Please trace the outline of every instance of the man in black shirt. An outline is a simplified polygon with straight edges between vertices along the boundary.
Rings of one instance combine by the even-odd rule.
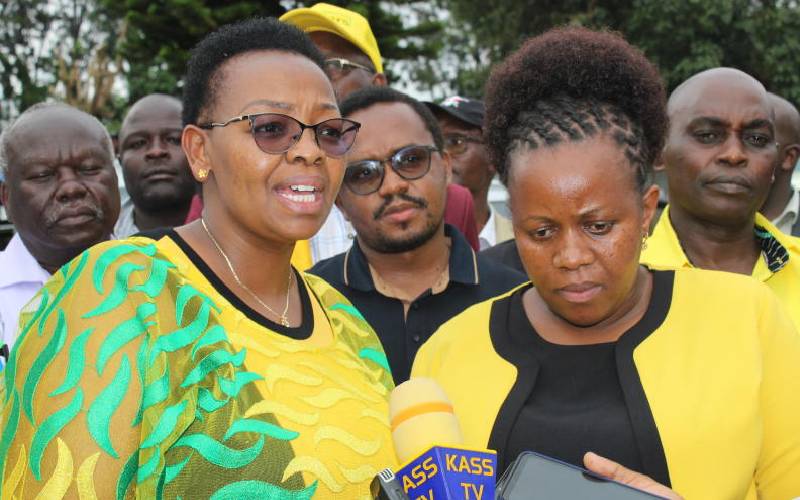
[[[384,346],[396,384],[407,380],[416,351],[441,324],[471,305],[502,293],[525,281],[525,276],[476,255],[459,231],[443,223],[447,184],[451,178],[450,158],[444,151],[442,134],[430,110],[420,102],[387,87],[371,87],[353,94],[340,105],[342,115],[362,124],[358,139],[349,154],[344,181],[336,203],[356,229],[357,239],[348,251],[318,263],[310,272],[321,276],[346,296],[361,312],[376,331]]]
[[[493,246],[480,252],[481,256],[488,259],[502,264],[516,270],[521,273],[526,273],[522,263],[519,252],[516,246],[515,239],[510,239]]]

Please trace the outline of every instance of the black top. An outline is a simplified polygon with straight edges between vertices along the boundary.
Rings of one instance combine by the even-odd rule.
[[[433,294],[429,289],[412,302],[406,318],[402,301],[384,296],[376,290],[366,258],[356,240],[348,251],[317,263],[309,272],[320,276],[349,299],[375,330],[383,345],[396,384],[408,380],[414,357],[420,346],[446,321],[473,304],[497,296],[526,281],[527,277],[509,268],[486,259],[476,254],[461,233],[450,225],[445,225],[445,234],[452,239],[449,263],[449,282],[444,292]]]
[[[530,323],[523,309],[522,298],[526,288],[514,293],[510,298],[512,311],[508,319],[508,330],[512,336],[530,336],[536,349],[527,353],[538,360],[539,372],[534,386],[510,431],[507,457],[512,460],[523,451],[532,450],[583,467],[583,456],[588,451],[593,451],[636,471],[643,469],[617,370],[614,348],[617,342],[588,345],[557,345],[544,340]]]
[[[526,274],[514,239],[510,239],[488,248],[480,252],[480,255],[514,269],[521,273]]]
[[[648,307],[642,318],[622,335],[612,346],[619,384],[628,415],[634,443],[642,466],[636,470],[669,487],[671,482],[662,442],[633,357],[634,349],[663,323],[671,307],[675,272],[650,270],[653,277],[653,289]],[[494,351],[517,369],[516,379],[496,416],[487,447],[498,451],[498,473],[502,472],[515,457],[506,452],[511,448],[511,435],[519,416],[536,390],[542,367],[538,356],[531,354],[541,350],[541,338],[533,332],[522,305],[521,296],[529,287],[519,292],[520,298],[516,303],[514,294],[495,300],[492,305],[489,322],[489,331]],[[606,443],[605,447],[594,450],[601,452],[612,447],[612,443]],[[522,329],[515,329],[512,325],[527,325]],[[603,437],[615,439],[613,435]]]

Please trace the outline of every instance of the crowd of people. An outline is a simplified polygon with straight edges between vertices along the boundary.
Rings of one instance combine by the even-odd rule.
[[[114,139],[98,119],[63,103],[45,102],[26,109],[0,136],[0,199],[17,231],[0,257],[0,492],[2,498],[369,498],[369,483],[383,467],[397,467],[387,408],[391,389],[413,376],[434,379],[450,398],[467,446],[497,450],[500,472],[525,450],[537,451],[666,498],[786,500],[800,495],[800,195],[790,182],[800,155],[800,115],[794,105],[739,69],[714,67],[690,77],[668,96],[657,68],[618,34],[575,27],[554,29],[528,40],[492,69],[483,100],[454,96],[439,102],[422,102],[392,88],[368,20],[352,11],[322,3],[272,19],[253,19],[221,27],[192,50],[180,96],[152,94],[132,103]],[[510,195],[507,215],[488,203],[489,186],[498,176]],[[655,171],[666,173],[669,204],[659,213]]]

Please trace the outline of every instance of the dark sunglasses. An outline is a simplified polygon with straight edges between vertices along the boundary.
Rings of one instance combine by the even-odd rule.
[[[353,193],[359,195],[366,195],[371,194],[379,190],[385,177],[385,164],[389,163],[394,172],[402,178],[408,180],[420,179],[430,171],[432,153],[439,150],[433,146],[425,146],[413,145],[404,147],[396,151],[388,158],[384,160],[377,160],[371,159],[358,161],[348,164],[345,171],[343,183]]]
[[[240,121],[249,120],[251,133],[257,145],[263,152],[271,154],[283,154],[298,142],[306,129],[313,129],[315,136],[315,140],[320,149],[330,156],[337,157],[344,155],[351,148],[361,124],[351,120],[340,118],[329,119],[313,125],[307,125],[289,116],[276,113],[259,113],[234,117],[224,122],[214,122],[198,125],[203,129],[211,129],[215,127],[224,127],[231,123]]]
[[[457,156],[463,154],[467,149],[469,143],[482,144],[483,142],[481,139],[461,134],[450,134],[444,136],[444,149],[453,156]]]
[[[324,65],[325,69],[331,71],[331,72],[346,73],[354,69],[362,69],[373,75],[376,71],[370,67],[360,64],[354,62],[344,58],[331,58],[324,61]]]

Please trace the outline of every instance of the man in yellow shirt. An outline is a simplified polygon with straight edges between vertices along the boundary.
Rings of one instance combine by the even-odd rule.
[[[642,262],[654,268],[695,267],[750,275],[766,283],[777,295],[788,311],[796,326],[800,326],[800,239],[783,234],[757,211],[768,195],[778,158],[772,107],[766,90],[761,83],[743,72],[730,68],[715,68],[694,75],[678,87],[670,96],[668,107],[670,126],[660,164],[656,166],[666,170],[669,190],[669,202],[646,245],[641,257]]]

